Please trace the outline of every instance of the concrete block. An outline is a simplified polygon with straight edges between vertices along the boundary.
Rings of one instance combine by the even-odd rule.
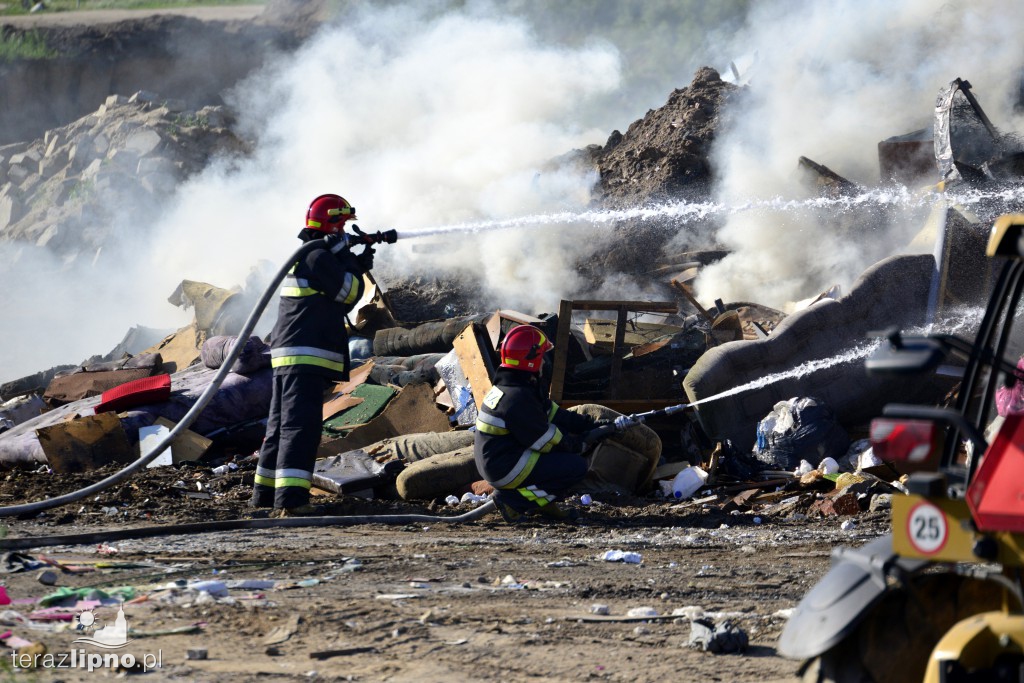
[[[136,169],[139,161],[138,154],[130,150],[119,148],[114,148],[109,151],[106,158],[115,166],[119,168]]]
[[[98,159],[94,159],[81,173],[81,177],[83,181],[94,181],[102,166],[102,160]]]
[[[8,178],[10,182],[20,186],[28,176],[33,173],[21,165],[13,165],[8,168]]]
[[[105,134],[101,133],[95,137],[93,143],[94,151],[97,155],[102,156],[108,152],[110,145],[110,140]]]
[[[157,173],[172,175],[176,172],[176,168],[173,162],[166,158],[162,157],[149,157],[140,159],[137,165],[136,172],[141,176]]]
[[[159,97],[158,93],[146,90],[139,90],[127,99],[129,103],[147,104],[155,102]]]
[[[25,208],[22,202],[8,191],[0,192],[0,232],[20,220],[24,213]],[[11,188],[8,184],[5,188]]]
[[[48,130],[47,135],[49,139],[46,145],[46,150],[44,154],[44,158],[54,156],[60,148],[63,138],[57,134],[51,134]]]
[[[134,132],[126,139],[124,147],[128,150],[136,153],[140,156],[145,156],[153,152],[160,146],[162,139],[156,131],[149,128],[144,128]]]

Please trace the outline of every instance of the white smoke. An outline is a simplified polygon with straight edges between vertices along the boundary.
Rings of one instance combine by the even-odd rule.
[[[182,202],[168,220],[174,239],[159,250],[170,287],[182,275],[211,282],[237,282],[257,258],[277,258],[298,246],[295,236],[303,224],[305,207],[318,193],[337,192],[354,204],[364,230],[399,228],[404,232],[442,223],[505,217],[587,205],[592,177],[562,169],[542,170],[548,160],[603,136],[602,131],[574,129],[574,111],[589,98],[618,87],[617,53],[607,45],[571,50],[539,45],[524,22],[466,11],[431,17],[411,6],[359,13],[322,32],[293,58],[237,89],[237,108],[244,116],[243,126],[259,136],[260,144],[253,159],[231,174],[212,168],[180,191]],[[379,247],[376,261],[383,272],[467,269],[482,275],[482,289],[494,288],[529,308],[554,304],[571,261],[553,234],[509,233],[469,240],[458,235],[439,258],[413,253],[410,243]]]
[[[802,196],[796,170],[799,156],[809,157],[853,181],[872,187],[879,183],[878,141],[931,126],[935,99],[941,89],[958,76],[968,80],[990,119],[1004,129],[1016,123],[1012,111],[1024,58],[1024,48],[1017,39],[1024,27],[1024,14],[1002,0],[977,0],[936,3],[929,0],[839,0],[832,2],[763,2],[754,4],[745,29],[735,36],[734,54],[756,53],[759,59],[741,109],[730,112],[731,127],[721,132],[715,161],[720,174],[719,199],[726,203]],[[732,216],[716,237],[735,254],[702,272],[697,289],[704,299],[751,300],[774,306],[813,295],[837,283],[846,291],[859,272],[881,257],[901,250],[921,224],[925,209],[907,213],[890,231],[867,229],[874,221],[853,213],[838,217],[807,212],[753,211]]]
[[[4,278],[13,283],[3,304],[0,377],[8,379],[110,350],[133,324],[165,328],[184,324],[191,316],[165,302],[182,278],[228,287],[241,284],[259,261],[280,264],[295,248],[307,204],[318,194],[337,191],[355,204],[364,230],[416,228],[585,209],[595,177],[568,164],[554,167],[547,162],[570,150],[605,141],[612,128],[624,129],[652,103],[637,98],[637,110],[594,115],[589,107],[627,89],[617,48],[597,41],[570,49],[538,40],[526,22],[501,13],[501,5],[470,3],[458,11],[440,12],[440,4],[418,3],[377,9],[362,4],[340,24],[325,29],[294,56],[279,58],[273,67],[242,84],[231,97],[245,133],[258,143],[251,158],[215,163],[177,190],[171,209],[153,217],[145,244],[130,241],[132,260],[82,279],[79,272],[43,277],[49,270],[3,250]],[[758,54],[748,94],[727,114],[715,155],[721,207],[758,206],[757,211],[728,209],[730,219],[715,239],[736,253],[703,273],[698,286],[701,299],[748,300],[772,306],[813,295],[835,283],[847,287],[864,268],[907,242],[920,223],[914,210],[890,230],[867,229],[856,208],[840,216],[773,210],[771,206],[806,196],[794,172],[802,154],[868,187],[878,183],[877,142],[930,125],[935,96],[952,78],[968,78],[991,119],[1002,128],[1018,122],[1012,112],[1024,49],[1019,42],[1024,15],[999,0],[935,3],[925,0],[838,0],[828,3],[775,1],[754,2],[745,28],[726,37],[709,28],[723,54]],[[550,311],[579,285],[573,266],[579,256],[612,240],[604,226],[571,222],[446,237],[439,252],[415,252],[416,240],[378,248],[378,274],[452,271],[479,274],[479,297],[530,313]],[[710,59],[696,64],[664,63],[666,93],[685,84],[697,65],[726,66]],[[601,294],[629,291],[620,280],[612,280]],[[123,225],[125,236],[137,234],[139,226]]]
[[[450,222],[495,218],[586,206],[593,177],[587,173],[544,166],[553,158],[607,136],[606,130],[578,128],[575,113],[590,100],[618,88],[620,68],[617,51],[605,43],[570,49],[540,44],[525,22],[478,8],[431,15],[424,5],[362,10],[323,30],[295,54],[245,82],[231,95],[243,132],[257,141],[254,154],[247,159],[217,162],[178,188],[170,208],[152,219],[145,245],[131,239],[138,226],[120,227],[132,244],[120,265],[101,274],[99,284],[81,282],[65,271],[64,280],[33,283],[15,293],[25,302],[39,300],[32,293],[45,290],[49,321],[41,328],[34,303],[4,311],[7,330],[26,330],[26,340],[5,334],[1,375],[8,379],[110,350],[134,324],[169,327],[185,324],[190,316],[165,301],[182,279],[200,280],[226,289],[241,284],[257,262],[281,263],[301,243],[296,239],[310,201],[321,193],[340,193],[355,205],[363,229],[413,228]],[[441,255],[414,255],[410,243],[379,247],[377,261],[381,272],[440,269],[469,270],[482,276],[481,294],[500,291],[509,306],[549,311],[573,278],[567,240],[586,242],[569,226],[544,232],[511,232],[469,240],[456,236]],[[68,329],[68,333],[32,342],[33,329]],[[20,277],[38,272],[33,264]]]

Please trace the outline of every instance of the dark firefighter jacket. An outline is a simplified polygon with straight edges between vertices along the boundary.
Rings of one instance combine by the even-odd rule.
[[[531,373],[511,369],[499,368],[495,374],[493,386],[482,402],[476,423],[475,454],[477,467],[486,480],[497,488],[510,489],[518,488],[528,477],[538,459],[553,450],[581,451],[582,444],[577,435],[590,429],[595,425],[590,418],[561,408],[555,403],[542,395],[536,383],[531,381]]]
[[[296,263],[282,282],[278,318],[271,334],[271,363],[276,374],[315,373],[336,381],[348,379],[348,336],[345,326],[345,317],[360,299],[364,291],[363,270],[355,256],[347,248],[334,255],[326,247],[312,250]]]

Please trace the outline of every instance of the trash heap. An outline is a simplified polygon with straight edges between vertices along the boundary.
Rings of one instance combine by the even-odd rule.
[[[527,323],[542,327],[555,342],[549,395],[561,405],[602,418],[688,404],[680,414],[663,416],[602,443],[587,456],[591,471],[577,493],[598,501],[629,495],[667,503],[672,511],[695,508],[773,516],[848,515],[884,507],[906,472],[872,457],[866,425],[887,401],[939,403],[956,387],[955,378],[937,375],[916,383],[865,377],[862,365],[842,355],[874,329],[923,325],[930,315],[983,299],[990,283],[974,269],[990,216],[1008,208],[997,203],[977,206],[981,216],[955,204],[934,213],[917,238],[943,245],[939,263],[931,253],[896,254],[870,267],[845,295],[836,286],[780,311],[754,302],[699,301],[691,286],[701,269],[729,255],[721,250],[670,252],[644,252],[646,277],[666,294],[661,301],[562,300],[557,311],[525,313],[502,309],[418,319],[414,279],[403,283],[401,312],[374,281],[350,331],[354,372],[325,398],[316,486],[321,495],[434,502],[478,501],[489,492],[472,462],[472,425],[496,364],[496,350],[510,326]],[[184,280],[168,300],[196,310],[194,323],[177,331],[131,330],[116,350],[80,364],[51,369],[0,387],[0,464],[60,474],[128,464],[146,452],[146,442],[172,428],[209,384],[264,283],[256,272],[244,288]],[[0,147],[0,238],[74,258],[96,258],[105,242],[103,207],[112,192],[160,194],[201,168],[213,154],[245,154],[248,146],[231,131],[232,115],[220,106],[188,111],[182,104],[142,91],[128,97],[111,95],[97,111],[37,140]],[[603,148],[586,150],[601,175],[602,203],[671,197],[707,191],[707,148],[736,88],[705,67],[691,83]],[[265,339],[244,339],[245,352],[200,418],[156,465],[220,468],[237,477],[238,499],[249,485],[270,402],[270,369]],[[936,115],[947,130],[936,165],[948,186],[970,181],[976,187],[1014,185],[1016,149],[1001,136],[986,148],[976,137],[997,135],[960,78],[941,92]],[[917,160],[916,183],[924,177],[920,133],[883,142],[882,174]],[[825,196],[856,191],[841,175],[802,156],[799,164]],[[424,293],[422,310],[439,311]],[[961,126],[964,116],[988,125]],[[65,233],[68,224],[89,226]],[[638,190],[640,175],[650,182]]]

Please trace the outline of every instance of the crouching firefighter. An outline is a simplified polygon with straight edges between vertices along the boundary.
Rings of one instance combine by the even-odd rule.
[[[500,347],[500,366],[494,374],[492,387],[485,397],[478,413],[474,448],[476,464],[481,476],[493,486],[496,507],[505,521],[513,523],[534,512],[557,519],[574,519],[572,514],[558,506],[557,502],[569,488],[581,481],[587,473],[588,463],[582,454],[587,445],[582,435],[606,423],[561,408],[546,396],[540,377],[544,354],[554,346],[539,329],[530,325],[520,325],[509,331]]]
[[[321,437],[323,396],[332,382],[348,380],[349,364],[346,316],[360,300],[364,291],[363,275],[373,266],[373,248],[368,244],[359,256],[350,251],[351,238],[342,231],[347,222],[356,219],[355,208],[339,194],[325,194],[315,198],[307,208],[306,227],[297,235],[304,243],[324,238],[324,246],[312,250],[295,263],[282,283],[278,316],[270,338],[273,381],[271,404],[265,438],[260,451],[251,506],[274,508],[270,516],[279,517],[323,514],[319,507],[310,505],[310,488],[315,460]]]

